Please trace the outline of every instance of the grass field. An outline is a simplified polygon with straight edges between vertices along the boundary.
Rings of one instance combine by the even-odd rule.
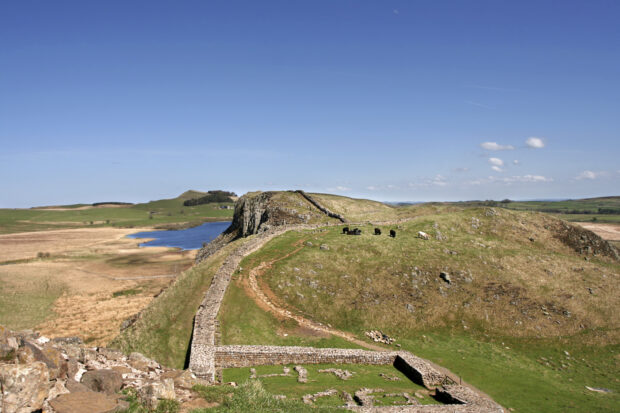
[[[73,205],[33,209],[0,209],[0,234],[69,228],[110,226],[117,227],[140,227],[175,228],[198,225],[204,222],[230,220],[233,214],[233,209],[220,209],[220,206],[232,206],[232,203],[221,203],[207,204],[189,207],[182,206],[184,201],[197,193],[188,192],[176,198],[154,201],[146,203],[124,206],[109,206],[91,207],[87,205]]]

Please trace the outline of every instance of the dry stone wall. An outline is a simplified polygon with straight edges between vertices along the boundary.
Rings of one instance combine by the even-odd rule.
[[[352,349],[324,348],[285,346],[274,346],[233,345],[229,346],[219,346],[215,348],[215,365],[219,368],[247,367],[261,365],[302,364],[354,364],[387,365],[392,364],[397,356],[396,352],[382,352]]]
[[[295,191],[306,199],[313,205],[328,216],[339,220],[344,223],[348,222],[342,215],[335,213],[325,207],[321,204],[314,198],[308,194],[301,190]]]

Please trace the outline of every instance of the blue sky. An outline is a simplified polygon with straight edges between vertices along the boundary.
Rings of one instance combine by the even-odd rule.
[[[110,200],[141,201],[175,196],[187,189],[227,189],[242,193],[251,190],[302,189],[392,201],[555,198],[620,195],[620,1],[335,1],[28,1],[0,2],[0,208]]]

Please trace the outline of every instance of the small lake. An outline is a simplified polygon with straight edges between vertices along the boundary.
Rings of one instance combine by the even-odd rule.
[[[153,246],[176,247],[185,250],[201,249],[203,243],[207,243],[213,240],[230,226],[230,221],[223,222],[213,222],[205,223],[199,226],[182,230],[148,231],[127,235],[128,238],[155,238],[154,240],[146,242],[140,244],[140,246]]]

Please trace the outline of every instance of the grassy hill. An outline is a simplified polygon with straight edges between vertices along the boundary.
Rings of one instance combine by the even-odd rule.
[[[612,196],[608,197],[602,197],[571,200],[555,201],[472,201],[453,203],[454,205],[465,206],[490,206],[522,211],[536,211],[554,214],[560,218],[570,221],[577,222],[584,222],[588,221],[599,222],[620,223],[620,196]]]
[[[69,228],[107,226],[132,227],[178,228],[192,226],[209,221],[230,220],[234,212],[230,209],[220,209],[221,205],[232,206],[232,203],[214,203],[187,207],[182,204],[185,200],[202,196],[206,193],[195,191],[188,191],[175,198],[152,201],[146,203],[123,205],[109,205],[93,206],[84,204],[27,209],[0,209],[0,234],[7,233]]]
[[[396,339],[397,346],[445,366],[514,411],[613,411],[620,401],[619,361],[620,332],[615,310],[620,304],[618,285],[620,263],[602,254],[578,254],[575,243],[567,243],[562,231],[566,224],[549,214],[458,204],[426,204],[393,208],[376,202],[321,194],[310,194],[330,210],[343,215],[362,229],[362,236],[342,235],[342,225],[307,231],[291,231],[276,238],[241,262],[242,270],[235,274],[224,299],[219,316],[222,344],[260,344],[353,347],[357,345],[331,335],[317,335],[290,319],[278,318],[255,303],[247,288],[248,273],[263,262],[274,262],[261,276],[261,284],[278,305],[306,318],[354,335],[370,344],[364,333],[375,328]],[[180,366],[189,342],[192,316],[211,278],[199,274],[212,273],[227,252],[243,238],[205,260],[145,310],[143,320],[116,340],[125,349],[142,351],[171,365]],[[280,211],[314,212],[294,192],[273,193],[269,202],[276,202]],[[585,386],[611,389],[612,393],[598,393],[587,390]],[[431,239],[417,238],[418,230],[428,233]],[[396,239],[386,236],[390,229],[396,229]],[[230,370],[229,377],[247,373]],[[371,235],[378,226],[384,235]]]
[[[397,228],[397,238],[370,235],[375,226],[362,226],[362,236],[342,236],[339,226],[323,232],[290,232],[273,240],[242,263],[241,280],[257,264],[293,254],[277,262],[262,276],[282,306],[314,320],[354,334],[363,339],[365,330],[378,329],[395,338],[402,347],[450,368],[506,406],[522,411],[564,411],[570,408],[593,411],[613,411],[619,392],[617,354],[620,349],[618,323],[613,314],[620,303],[617,282],[620,264],[604,257],[592,257],[587,261],[554,235],[558,220],[547,215],[486,208],[473,208],[454,212],[423,216],[399,225],[381,227],[384,234],[391,228]],[[279,344],[284,330],[288,341],[304,338],[292,325],[269,337],[256,333],[265,322],[261,309],[244,306],[243,322],[229,318],[234,309],[250,298],[232,289],[222,309],[223,340],[235,343]],[[585,390],[585,386],[611,388],[615,393],[602,395]],[[420,230],[432,235],[430,241],[415,237]],[[440,276],[443,271],[450,283]]]

